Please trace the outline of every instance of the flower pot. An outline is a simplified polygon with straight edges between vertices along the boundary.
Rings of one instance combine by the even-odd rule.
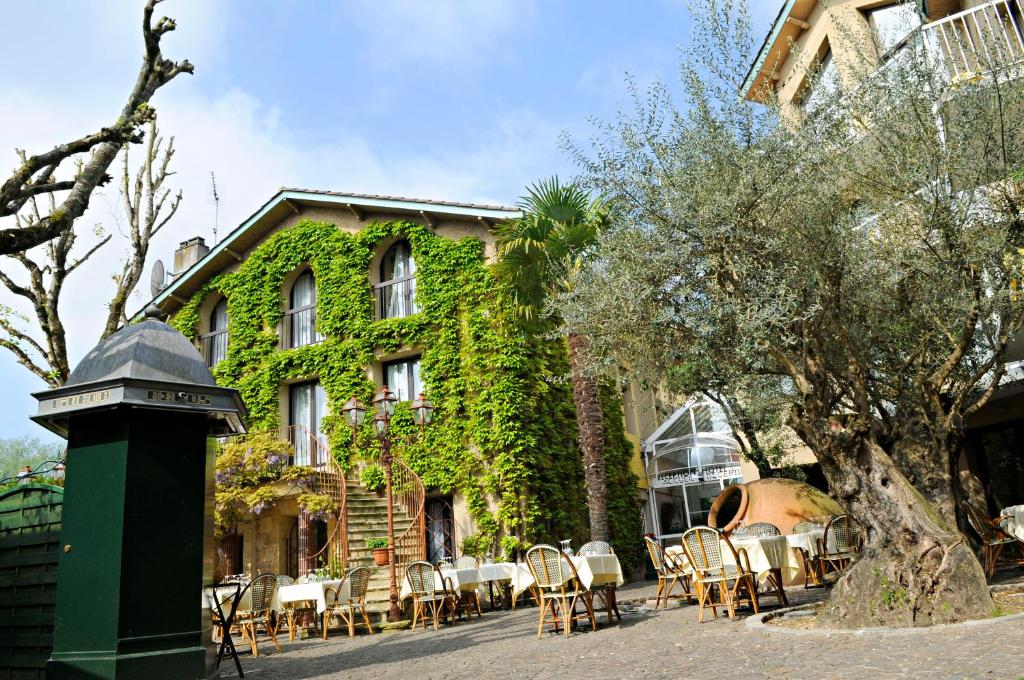
[[[387,548],[376,548],[372,550],[372,554],[374,561],[377,566],[386,566],[389,562],[389,552]]]

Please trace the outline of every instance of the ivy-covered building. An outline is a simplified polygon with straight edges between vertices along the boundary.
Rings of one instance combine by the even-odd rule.
[[[468,553],[506,555],[534,542],[573,538],[576,545],[587,537],[586,501],[564,342],[525,333],[511,314],[510,300],[490,269],[496,255],[491,226],[519,215],[515,208],[329,192],[283,189],[220,242],[208,249],[200,238],[184,242],[175,255],[175,275],[152,301],[202,350],[219,382],[238,388],[248,410],[250,431],[269,433],[292,443],[287,464],[313,466],[321,485],[343,484],[345,507],[319,513],[300,511],[300,494],[283,482],[270,501],[256,504],[221,537],[222,569],[297,574],[333,540],[346,543],[334,549],[351,563],[368,560],[365,538],[383,534],[383,502],[360,484],[360,469],[373,462],[377,448],[368,421],[355,437],[340,415],[342,404],[355,394],[366,405],[385,383],[400,399],[393,427],[400,442],[417,431],[407,404],[422,390],[436,407],[433,425],[396,448],[402,462],[421,480],[425,498],[419,508],[414,493],[400,500],[399,532],[419,537],[399,549],[431,559]],[[621,393],[608,387],[605,402],[610,520],[616,549],[626,568],[638,561],[641,534],[637,447],[625,436]],[[343,513],[343,531],[337,531],[338,513]]]

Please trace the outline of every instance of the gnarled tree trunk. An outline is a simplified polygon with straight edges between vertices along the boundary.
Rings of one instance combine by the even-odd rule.
[[[827,609],[827,617],[836,625],[849,628],[868,626],[923,626],[990,616],[993,608],[982,567],[962,536],[903,475],[891,457],[875,442],[869,427],[863,423],[796,420],[794,424],[801,437],[815,450],[834,496],[865,529],[864,551],[835,585]]]
[[[604,454],[604,432],[599,387],[596,380],[582,374],[578,359],[587,341],[579,334],[570,334],[568,339],[570,368],[572,375],[573,393],[588,502],[591,540],[609,541],[609,534],[607,512],[608,500]]]

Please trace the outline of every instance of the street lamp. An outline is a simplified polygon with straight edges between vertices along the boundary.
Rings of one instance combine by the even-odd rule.
[[[374,413],[373,417],[374,429],[380,443],[385,476],[385,489],[387,508],[387,530],[390,589],[389,595],[390,605],[388,616],[389,622],[398,622],[401,618],[399,603],[396,569],[392,477],[392,441],[389,429],[395,406],[400,399],[384,385],[373,400]],[[354,395],[341,410],[349,426],[355,431],[363,422],[367,410]],[[433,406],[421,392],[411,406],[416,424],[422,429],[432,421]]]

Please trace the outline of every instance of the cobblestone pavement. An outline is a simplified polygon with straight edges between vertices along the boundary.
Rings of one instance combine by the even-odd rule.
[[[354,640],[334,630],[328,640],[282,641],[283,653],[277,654],[267,642],[260,647],[270,652],[255,659],[246,653],[242,659],[245,676],[254,680],[300,680],[306,678],[442,678],[482,680],[510,678],[825,678],[829,679],[924,678],[1024,678],[1024,620],[942,630],[863,634],[836,633],[828,637],[760,632],[724,617],[697,625],[695,607],[681,606],[660,611],[634,607],[624,610],[622,624],[606,625],[608,619],[599,617],[597,631],[576,632],[568,639],[547,632],[542,640],[536,640],[538,610],[532,607],[484,614],[482,618],[435,630],[358,636]],[[790,592],[791,601],[821,597],[819,590]],[[648,588],[620,590],[620,601],[647,594]],[[229,660],[222,667],[223,678],[235,676]],[[775,599],[765,597],[765,606]]]

